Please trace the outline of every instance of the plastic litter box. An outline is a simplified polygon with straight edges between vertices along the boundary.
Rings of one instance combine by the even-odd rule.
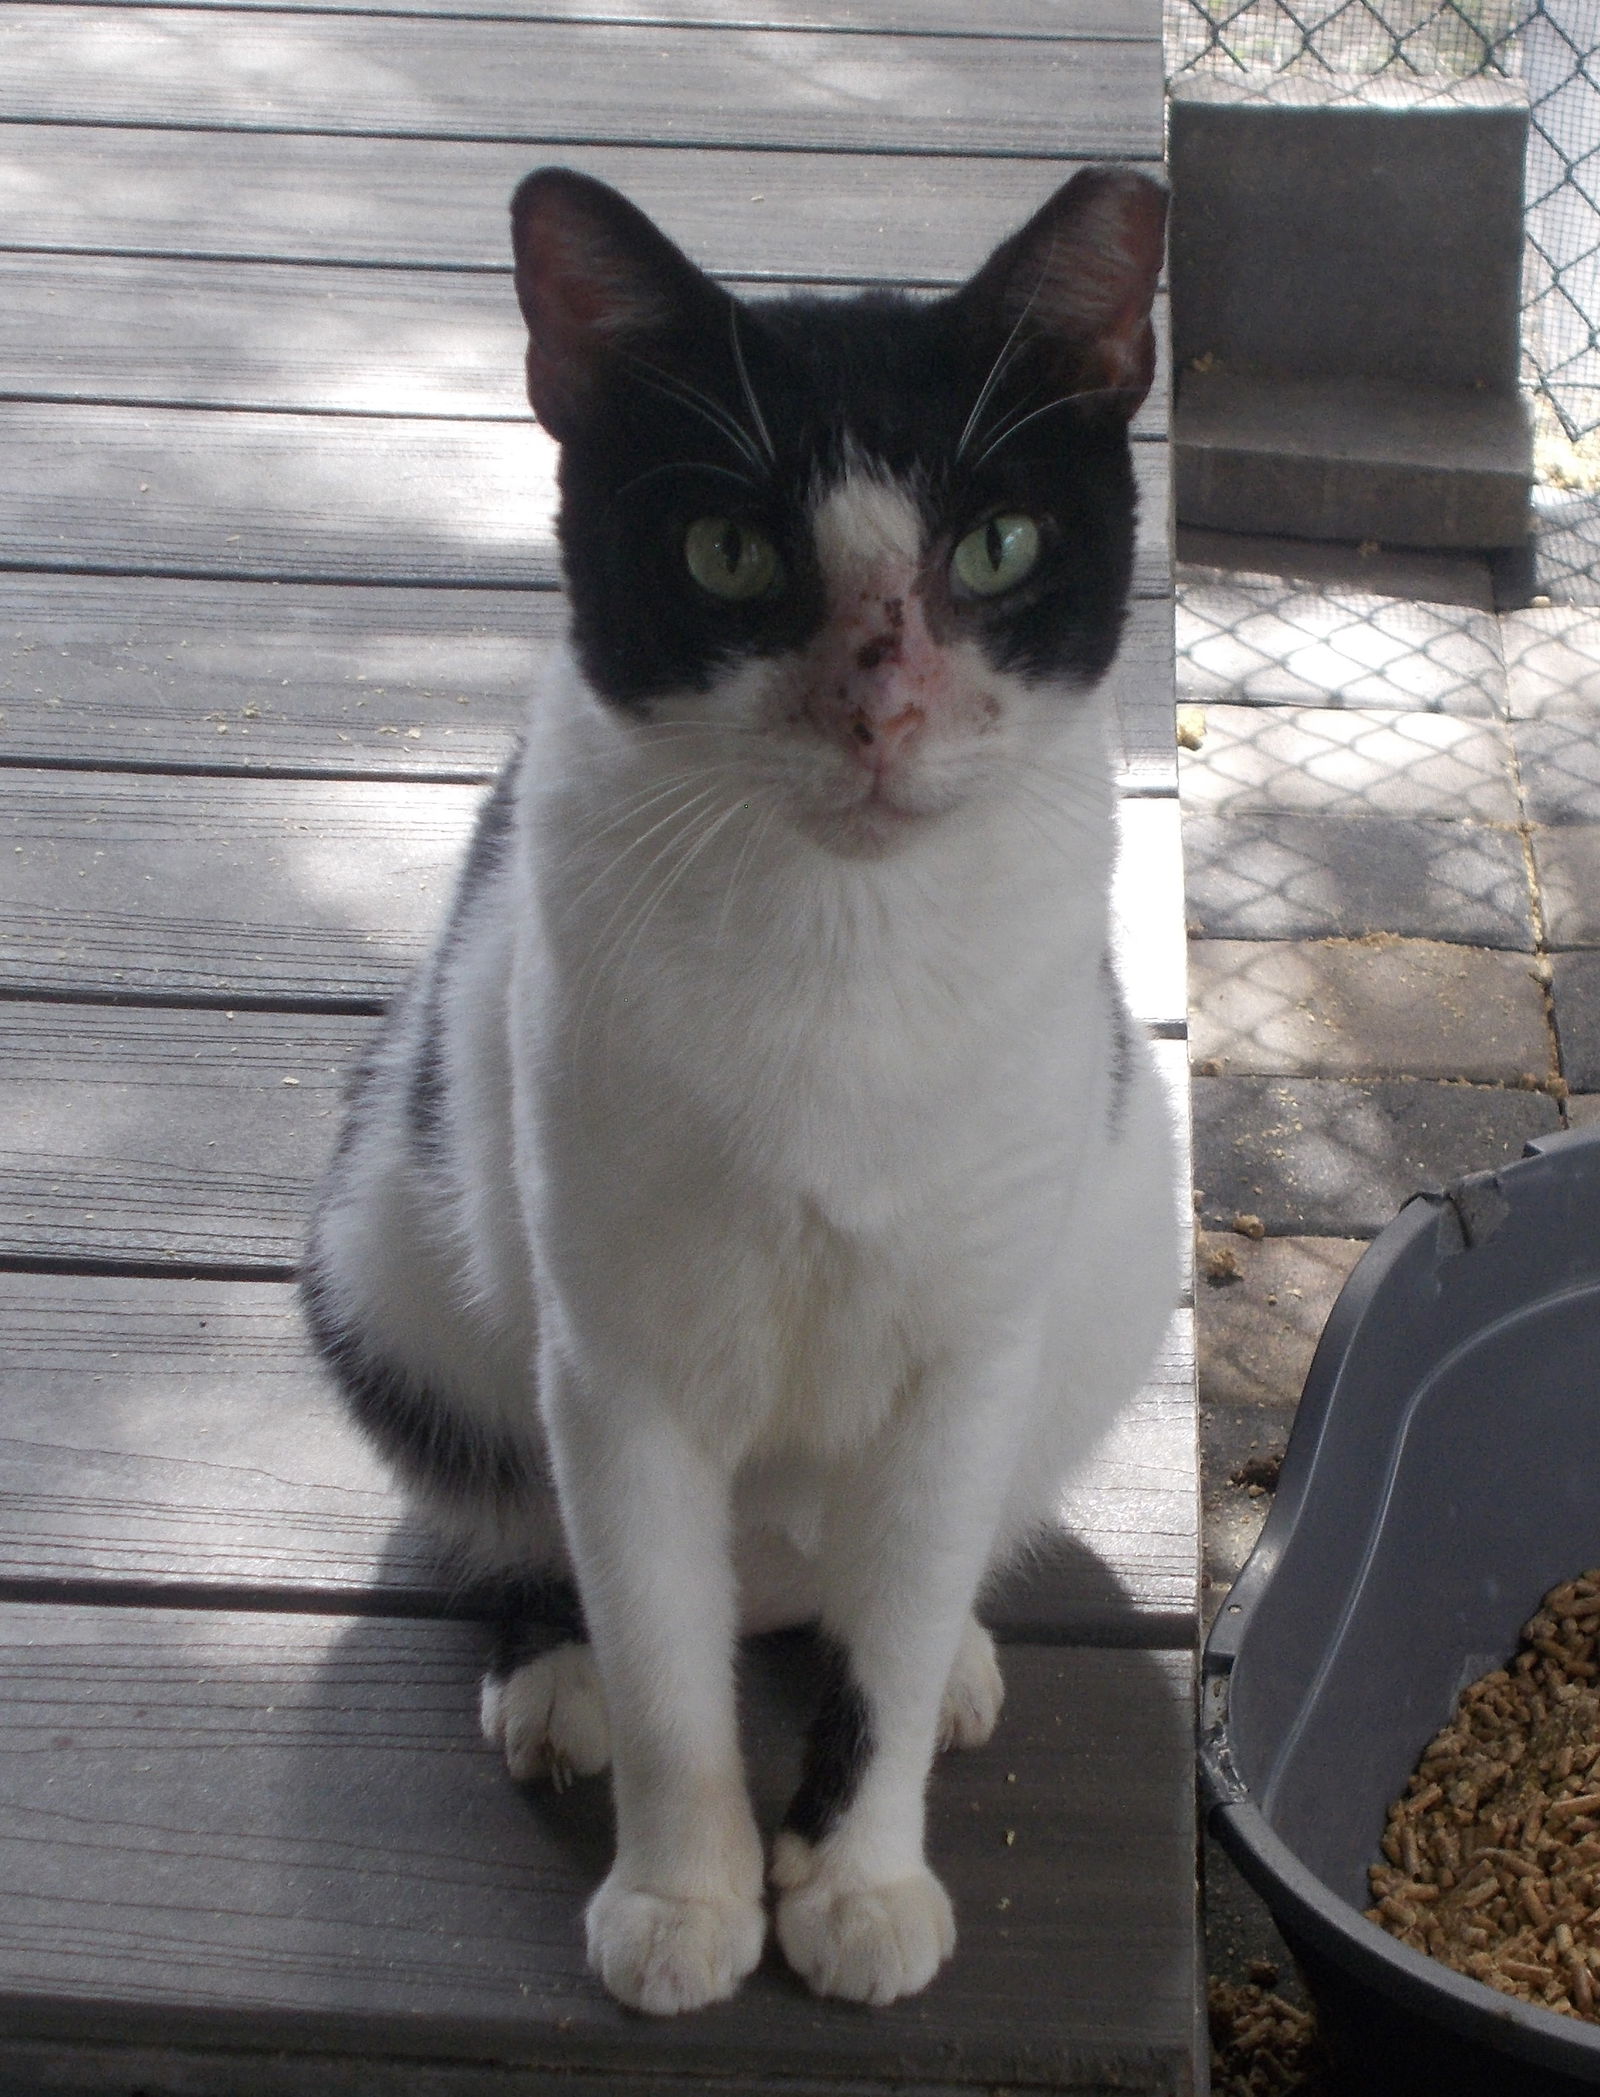
[[[1363,1256],[1336,1303],[1313,1361],[1268,1522],[1206,1644],[1201,1779],[1210,1826],[1270,1907],[1316,1998],[1325,2032],[1355,2097],[1547,2097],[1600,2089],[1600,2027],[1510,1998],[1403,1945],[1362,1915],[1388,1807],[1466,1684],[1507,1660],[1545,1591],[1600,1561],[1600,1127],[1538,1139],[1516,1164],[1413,1199]]]

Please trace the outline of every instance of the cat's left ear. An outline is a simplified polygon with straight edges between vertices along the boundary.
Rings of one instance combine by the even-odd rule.
[[[1001,245],[953,301],[998,351],[1017,332],[1039,342],[1055,363],[1059,382],[1079,392],[1107,393],[1130,418],[1146,396],[1156,372],[1151,308],[1163,260],[1167,193],[1157,182],[1129,168],[1097,167],[1080,170],[1017,233]]]
[[[562,442],[580,425],[603,370],[632,339],[666,333],[720,310],[729,300],[637,207],[610,186],[570,169],[554,167],[537,170],[519,185],[511,204],[516,290],[529,331],[527,368],[529,399],[541,423]]]

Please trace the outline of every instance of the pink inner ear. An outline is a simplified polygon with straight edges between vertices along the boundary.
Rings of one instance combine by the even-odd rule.
[[[594,363],[611,341],[654,318],[659,304],[642,285],[630,279],[601,232],[560,212],[531,214],[521,227],[517,253],[517,288],[529,328],[527,371],[530,400],[540,420],[558,437],[592,378]]]
[[[1088,351],[1094,370],[1088,375],[1107,387],[1147,389],[1155,371],[1150,311],[1162,262],[1166,196],[1155,185],[1135,178],[1117,181],[1080,202],[1049,235],[1030,305],[1042,328]]]

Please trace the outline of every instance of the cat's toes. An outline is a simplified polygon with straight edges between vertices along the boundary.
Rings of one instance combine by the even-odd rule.
[[[1004,1699],[1004,1684],[991,1635],[973,1618],[969,1617],[940,1706],[938,1747],[942,1748],[971,1748],[985,1745],[995,1730]]]
[[[774,1845],[773,1878],[783,1890],[776,1911],[777,1938],[791,1966],[815,1992],[881,2006],[925,1987],[954,1949],[955,1930],[952,1906],[939,1880],[923,1866],[911,1876],[887,1882],[870,1882],[835,1871],[801,1837],[785,1830]]]
[[[766,1916],[762,1903],[729,1896],[715,1899],[662,1896],[618,1884],[614,1872],[590,1902],[586,1918],[589,1963],[610,1993],[629,2007],[657,2015],[671,2015],[701,2007],[731,1995],[760,1959],[765,1940]]]
[[[610,1762],[609,1724],[592,1655],[587,1645],[568,1642],[522,1665],[506,1678],[487,1676],[483,1682],[480,1715],[484,1738],[503,1749],[510,1776],[521,1782],[548,1776],[559,1790],[573,1777],[600,1774]]]

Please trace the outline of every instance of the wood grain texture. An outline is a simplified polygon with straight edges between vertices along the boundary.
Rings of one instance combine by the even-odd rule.
[[[301,1004],[385,1000],[400,988],[442,921],[481,797],[478,788],[437,782],[227,779],[15,770],[4,781],[10,849],[0,854],[0,990],[14,996],[98,996]],[[1177,802],[1135,799],[1118,807],[1123,843],[1114,891],[1114,938],[1134,1015],[1146,1021],[1181,1021],[1185,1008]]]
[[[0,1324],[7,1334],[0,1417],[0,1581],[13,1596],[70,1589],[90,1597],[107,1582],[155,1601],[177,1589],[191,1596],[249,1591],[306,1606],[461,1612],[464,1606],[311,1354],[288,1284],[0,1274]],[[1071,1490],[1053,1543],[990,1598],[984,1616],[1002,1634],[1046,1642],[1183,1643],[1193,1616],[1196,1555],[1192,1319],[1181,1313],[1147,1387]]]
[[[371,1032],[371,1021],[240,1012],[119,1011],[54,1004],[12,1004],[0,1029],[0,1260],[148,1262],[175,1272],[210,1266],[282,1272],[297,1260],[314,1187],[338,1133],[344,1085]]]
[[[527,170],[552,158],[608,181],[635,200],[702,266],[722,276],[755,280],[949,286],[960,282],[1087,157],[1065,139],[1058,157],[1018,161],[564,144],[557,152],[521,145],[16,124],[0,125],[0,213],[8,248],[504,270],[508,198]],[[1159,133],[1136,159],[1159,163]]]
[[[127,258],[0,255],[0,392],[18,398],[354,413],[528,418],[522,379],[525,333],[508,272],[476,274]],[[1158,369],[1156,383],[1134,426],[1141,435],[1165,433],[1169,390],[1167,300],[1157,300]],[[730,289],[771,297],[771,288],[735,281]]]
[[[42,2038],[151,2040],[521,2062],[531,2066],[761,2080],[861,2078],[867,2087],[982,2082],[1180,2094],[1190,2089],[1194,1970],[1189,1656],[1019,1648],[1009,1655],[1009,1706],[991,1747],[943,1763],[933,1782],[931,1853],[953,1889],[964,1934],[955,1960],[926,1995],[872,2014],[812,2001],[773,1963],[733,2003],[699,2017],[641,2021],[608,2002],[583,1969],[578,1909],[605,1866],[610,1830],[603,1782],[556,1797],[514,1789],[472,1731],[475,1640],[463,1626],[377,1620],[9,1606],[0,1612],[0,1847],[8,1894],[0,1924],[0,1997],[6,2042]],[[753,1788],[768,1826],[794,1781],[798,1729],[812,1697],[798,1640],[753,1656],[747,1695]]]
[[[0,119],[527,142],[545,147],[574,142],[1020,157],[1070,151],[1080,157],[1150,156],[1160,149],[1161,73],[1146,43],[832,35],[816,32],[392,16],[378,36],[362,17],[13,3],[0,14]]]
[[[92,407],[0,402],[0,446],[7,460],[11,498],[0,512],[0,566],[228,577],[239,579],[520,587],[554,583],[555,446],[536,425]],[[1135,572],[1139,591],[1151,595],[1167,585],[1168,456],[1164,443],[1134,445],[1143,516]]]
[[[769,9],[750,0],[339,0],[341,12],[433,17],[463,14],[511,21],[632,23],[650,26],[686,26],[961,36],[1104,37],[1151,42],[1161,40],[1161,20],[1158,0],[1007,0],[977,13],[970,0],[777,0]],[[326,0],[230,0],[231,7],[326,10]],[[151,0],[102,0],[104,4],[142,9]],[[212,7],[216,0],[169,0],[169,4]],[[46,4],[80,5],[80,0],[46,0]]]
[[[566,622],[563,601],[555,591],[453,591],[0,573],[0,763],[255,773],[312,772],[482,780],[501,763]],[[1134,602],[1115,677],[1116,764],[1124,790],[1175,793],[1171,605],[1162,598]]]

